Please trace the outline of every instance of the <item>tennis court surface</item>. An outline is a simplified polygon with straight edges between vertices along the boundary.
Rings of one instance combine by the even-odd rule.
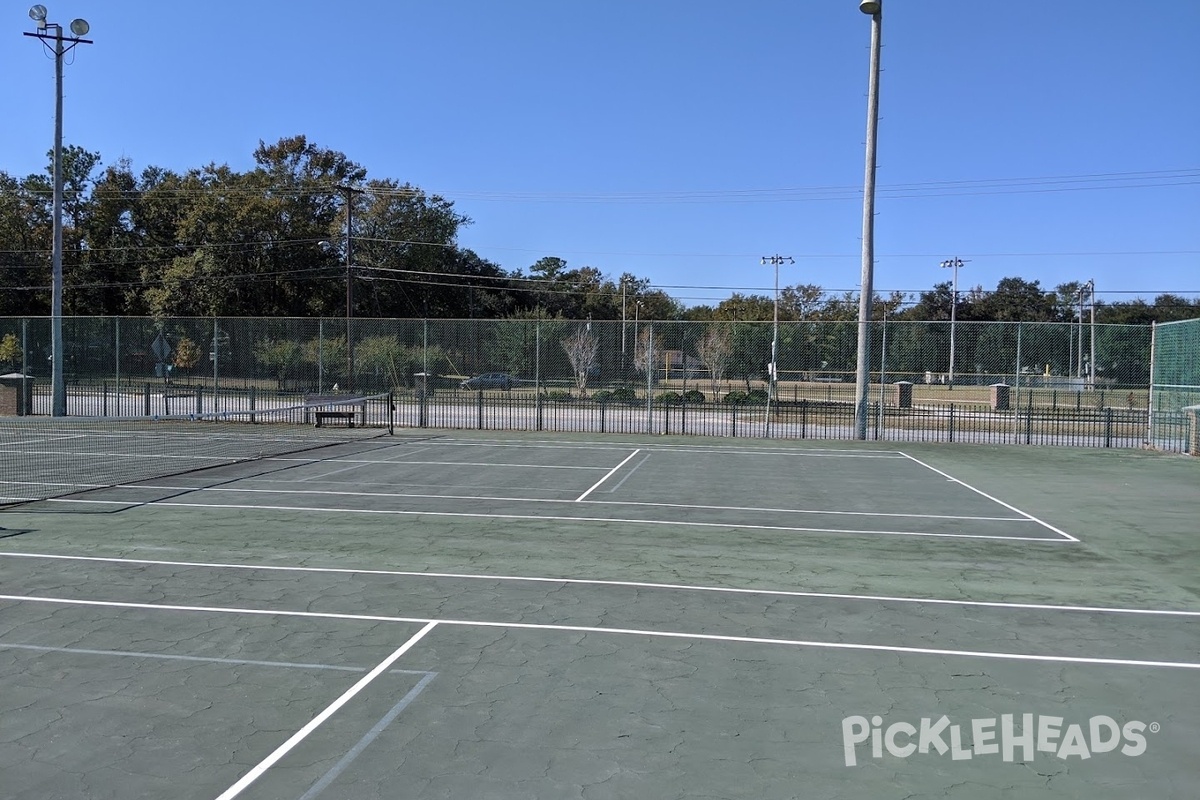
[[[404,432],[338,440],[156,478],[78,483],[73,493],[23,489],[30,498],[0,513],[0,798],[886,798],[923,797],[1095,798],[1193,798],[1200,731],[1200,460],[1145,452],[848,442],[698,440],[677,437]],[[111,438],[96,452],[115,460],[124,444]]]

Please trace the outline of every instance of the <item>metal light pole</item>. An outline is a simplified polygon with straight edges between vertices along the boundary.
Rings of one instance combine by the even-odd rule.
[[[624,380],[624,375],[626,368],[626,289],[627,283],[623,274],[621,280],[622,305],[621,346],[621,358],[622,380]]]
[[[866,160],[864,185],[861,288],[858,329],[856,376],[856,412],[855,425],[857,438],[866,440],[868,422],[870,350],[869,328],[872,311],[873,298],[874,219],[876,156],[876,142],[878,122],[878,88],[880,68],[881,14],[882,0],[859,0],[860,11],[871,16],[872,23],[867,128],[865,148]]]
[[[1084,378],[1083,359],[1083,353],[1084,337],[1083,333],[1084,319],[1084,298],[1087,297],[1090,314],[1089,330],[1090,338],[1087,375],[1089,388],[1094,388],[1095,376],[1095,285],[1093,278],[1080,285],[1077,293],[1078,299],[1078,351],[1076,365],[1076,377]]]
[[[346,287],[345,309],[346,323],[346,362],[347,366],[346,387],[348,391],[353,391],[354,383],[354,373],[353,344],[351,327],[353,315],[352,241],[353,219],[353,198],[355,194],[362,193],[362,190],[347,185],[339,187],[345,196],[347,216],[345,239],[345,255]]]
[[[1084,298],[1087,288],[1087,284],[1081,284],[1077,292],[1078,310],[1078,320],[1077,324],[1078,336],[1078,344],[1075,377],[1082,378],[1083,370],[1083,328],[1084,306]]]
[[[63,56],[78,44],[92,44],[90,40],[80,38],[88,33],[90,26],[84,19],[74,19],[69,26],[74,36],[65,38],[61,25],[47,22],[47,8],[40,4],[30,7],[29,16],[38,24],[38,32],[23,34],[40,39],[53,50],[55,61],[56,86],[55,123],[53,155],[53,213],[51,338],[52,360],[52,416],[66,416],[66,395],[63,371],[64,357],[62,322],[63,288],[62,255],[62,203],[63,197],[62,150]]]
[[[1093,390],[1095,389],[1096,367],[1095,313],[1095,288],[1094,279],[1089,279],[1088,284],[1090,315],[1090,336],[1089,359],[1089,387]]]
[[[969,262],[957,257],[952,259],[941,262],[940,267],[949,268],[953,270],[952,287],[952,297],[950,331],[950,346],[948,376],[948,389],[952,390],[954,385],[955,355],[955,341],[957,298],[957,279],[958,269]]]
[[[789,256],[776,255],[760,258],[760,264],[772,264],[774,268],[774,301],[771,358],[769,368],[768,415],[768,423],[769,425],[770,404],[776,398],[778,374],[778,334],[779,312],[779,266],[784,263],[795,264],[794,259]]]

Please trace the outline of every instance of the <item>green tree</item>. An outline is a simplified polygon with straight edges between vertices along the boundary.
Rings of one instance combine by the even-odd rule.
[[[176,369],[182,370],[190,376],[192,372],[199,363],[202,355],[200,348],[194,341],[186,336],[182,336],[175,346],[172,362]]]
[[[17,369],[22,356],[22,351],[20,343],[15,334],[7,333],[0,341],[0,363],[5,363],[8,369],[13,370]]]
[[[302,360],[303,349],[300,343],[289,339],[265,339],[257,342],[254,346],[255,360],[268,371],[277,383],[277,388],[281,390],[285,389],[287,380],[292,377],[295,370]]]

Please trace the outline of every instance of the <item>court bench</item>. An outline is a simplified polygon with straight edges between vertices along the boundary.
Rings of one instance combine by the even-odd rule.
[[[356,398],[345,395],[305,395],[304,400],[305,405],[317,407],[312,409],[315,427],[320,428],[325,421],[344,420],[347,427],[354,428],[356,416],[361,415],[361,425],[365,427],[366,423],[366,405],[361,398]],[[320,409],[319,406],[328,406]]]

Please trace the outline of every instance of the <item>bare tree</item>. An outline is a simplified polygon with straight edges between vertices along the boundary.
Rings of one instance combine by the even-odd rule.
[[[697,357],[709,372],[712,393],[715,399],[719,391],[720,384],[724,378],[732,356],[732,349],[728,331],[715,326],[710,326],[695,345]]]
[[[599,339],[595,336],[585,327],[581,327],[573,334],[565,339],[561,343],[573,368],[577,387],[582,395],[586,395],[588,378],[597,361],[599,349]]]
[[[665,364],[665,351],[662,338],[656,334],[651,338],[652,328],[647,327],[638,334],[634,347],[633,362],[635,369],[644,373],[650,372],[651,382],[656,377],[652,374]]]

